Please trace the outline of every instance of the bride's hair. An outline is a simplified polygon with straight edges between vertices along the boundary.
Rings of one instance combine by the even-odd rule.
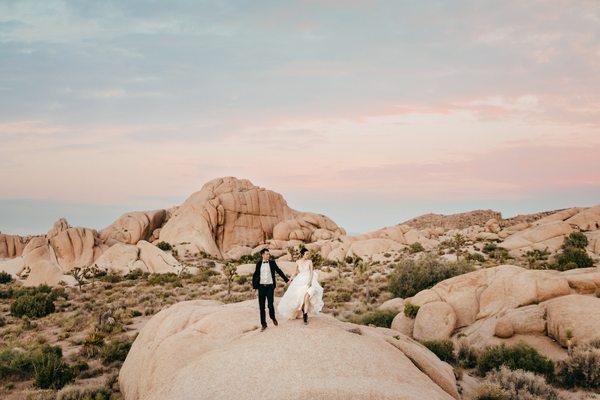
[[[300,248],[300,255],[303,256],[306,252],[310,251],[306,248],[302,248],[301,250]]]

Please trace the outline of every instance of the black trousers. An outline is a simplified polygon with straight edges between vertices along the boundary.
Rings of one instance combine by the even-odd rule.
[[[265,299],[267,300],[270,318],[273,320],[275,319],[274,298],[274,285],[272,284],[266,285],[260,284],[258,290],[258,294],[260,317],[261,325],[266,327],[265,304]]]

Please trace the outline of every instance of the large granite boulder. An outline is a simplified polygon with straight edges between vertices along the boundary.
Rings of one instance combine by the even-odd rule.
[[[363,399],[450,400],[459,398],[453,370],[422,345],[389,329],[360,326],[343,322],[324,314],[313,318],[308,326],[301,325],[301,321],[280,321],[280,325],[260,333],[255,300],[224,305],[218,302],[198,300],[179,303],[158,313],[140,331],[120,371],[119,380],[121,390],[126,400],[265,399]]]
[[[167,213],[163,208],[159,210],[130,212],[123,215],[110,225],[100,232],[100,238],[106,243],[110,245],[119,242],[129,244],[136,244],[141,240],[150,240],[155,230],[160,228],[166,219]]]
[[[297,238],[307,241],[346,233],[329,219],[321,215],[301,212],[291,209],[283,197],[278,193],[255,186],[249,180],[226,177],[212,180],[205,184],[200,191],[193,194],[178,208],[160,230],[159,239],[170,243],[176,247],[181,254],[188,253],[195,254],[203,251],[215,257],[221,257],[235,245],[253,247],[274,237],[274,228],[278,225],[277,236],[286,240]]]

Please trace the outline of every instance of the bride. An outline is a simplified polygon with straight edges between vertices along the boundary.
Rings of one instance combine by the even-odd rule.
[[[300,250],[301,257],[296,263],[297,265],[295,273],[291,276],[291,282],[288,288],[279,302],[277,309],[279,314],[288,319],[295,319],[302,312],[304,324],[308,324],[308,313],[317,314],[321,311],[324,304],[322,299],[323,293],[323,289],[320,285],[317,279],[317,274],[314,270],[312,260],[310,260],[308,251],[305,247]]]

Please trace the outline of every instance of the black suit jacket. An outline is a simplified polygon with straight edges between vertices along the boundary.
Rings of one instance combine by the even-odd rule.
[[[273,284],[276,288],[276,283],[275,274],[276,272],[282,277],[285,282],[289,282],[289,279],[277,265],[275,261],[271,259],[269,262],[272,278]],[[254,289],[258,289],[260,282],[260,270],[262,263],[262,259],[256,263],[256,268],[253,277],[252,284]]]

